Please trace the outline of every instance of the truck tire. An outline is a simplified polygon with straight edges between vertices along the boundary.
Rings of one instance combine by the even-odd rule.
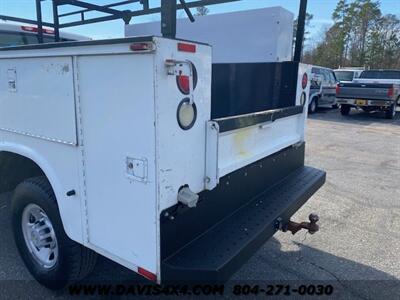
[[[351,108],[351,106],[349,105],[341,105],[341,114],[344,116],[348,116],[350,112]]]
[[[69,239],[66,234],[61,220],[55,195],[49,182],[45,177],[34,177],[26,180],[19,184],[15,190],[12,199],[11,207],[12,215],[12,223],[15,242],[21,257],[32,276],[41,284],[50,289],[60,289],[66,286],[70,282],[81,280],[93,270],[97,258],[97,254],[89,249]]]
[[[394,103],[389,109],[385,111],[385,118],[388,119],[393,119],[395,117],[396,113],[396,103]]]
[[[308,112],[309,110],[309,114],[313,114],[317,112],[318,106],[318,99],[317,97],[313,97],[309,105]]]

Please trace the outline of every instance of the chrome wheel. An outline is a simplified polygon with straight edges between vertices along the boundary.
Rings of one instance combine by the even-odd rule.
[[[36,262],[42,267],[46,269],[51,269],[56,265],[59,253],[57,240],[53,226],[49,218],[42,208],[35,204],[29,204],[23,211],[21,223],[24,239],[27,247]]]

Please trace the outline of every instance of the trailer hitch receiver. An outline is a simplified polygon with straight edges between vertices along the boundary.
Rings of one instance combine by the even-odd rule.
[[[285,232],[289,231],[294,235],[299,231],[303,229],[307,230],[310,234],[313,234],[319,231],[319,226],[317,223],[319,220],[319,216],[316,214],[310,214],[309,217],[309,222],[303,222],[299,223],[291,221],[284,223],[283,222],[281,218],[278,218],[276,222],[276,228],[281,231]]]

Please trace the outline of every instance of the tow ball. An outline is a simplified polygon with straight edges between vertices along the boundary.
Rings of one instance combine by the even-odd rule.
[[[299,231],[303,229],[308,230],[309,234],[313,234],[319,231],[319,226],[317,223],[319,220],[319,216],[316,214],[310,214],[309,217],[309,222],[303,222],[299,223],[291,221],[284,223],[281,218],[278,218],[276,222],[276,229],[285,232],[289,231],[294,235]]]

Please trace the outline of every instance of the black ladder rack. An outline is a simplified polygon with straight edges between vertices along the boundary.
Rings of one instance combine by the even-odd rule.
[[[190,11],[190,8],[233,2],[242,1],[244,0],[199,0],[187,2],[189,0],[178,0],[178,4],[176,0],[161,0],[161,5],[154,7],[150,6],[150,0],[127,0],[114,2],[106,5],[100,5],[81,0],[52,0],[53,14],[53,23],[43,22],[42,7],[42,2],[47,0],[34,0],[36,3],[36,14],[37,20],[31,20],[12,16],[0,15],[0,19],[13,21],[36,25],[38,28],[38,37],[39,43],[43,43],[43,26],[53,28],[56,42],[60,42],[60,29],[65,28],[102,22],[120,19],[129,24],[134,17],[159,13],[161,13],[161,31],[163,36],[169,38],[175,38],[177,18],[176,14],[177,10],[183,9],[186,13],[191,21],[194,22],[194,18]],[[294,61],[300,61],[303,46],[304,32],[307,4],[307,0],[300,0],[300,7],[298,21],[298,28],[296,38],[296,46],[295,50]],[[75,7],[80,9],[75,11],[66,13],[59,13],[59,8],[67,5]],[[139,4],[142,9],[131,10],[117,9],[130,4]],[[81,20],[69,22],[61,22],[64,17],[79,15]],[[104,13],[106,16],[87,18],[88,12],[97,12]]]

